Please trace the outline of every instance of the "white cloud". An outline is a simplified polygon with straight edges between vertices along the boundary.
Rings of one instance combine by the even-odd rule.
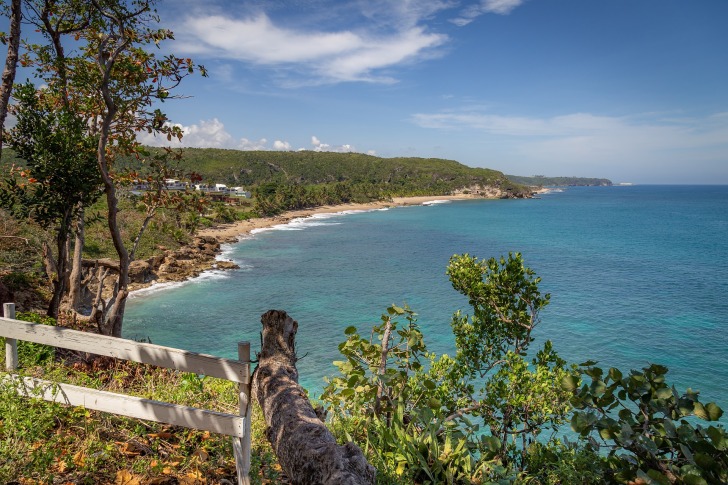
[[[290,143],[279,140],[274,141],[272,148],[268,146],[268,141],[265,137],[258,140],[251,140],[244,137],[236,140],[227,130],[222,122],[214,118],[210,120],[200,120],[198,124],[192,124],[188,126],[176,124],[183,131],[183,137],[180,142],[173,138],[173,143],[178,146],[200,148],[224,148],[244,150],[290,150]],[[138,140],[143,144],[151,146],[168,146],[172,144],[164,136],[155,136],[145,132],[138,135]]]
[[[491,13],[503,15],[507,15],[513,10],[524,3],[525,0],[482,0],[477,4],[469,5],[460,12],[458,17],[450,21],[459,26],[464,26],[470,23],[483,14]]]
[[[381,13],[356,29],[327,29],[323,26],[306,30],[303,26],[289,27],[277,24],[264,12],[242,18],[226,15],[195,12],[187,16],[175,30],[178,34],[177,48],[192,54],[246,62],[270,67],[272,72],[285,77],[282,82],[287,85],[334,83],[346,81],[360,81],[386,83],[396,82],[392,77],[380,71],[400,65],[436,55],[436,49],[449,40],[446,35],[429,31],[420,21],[448,4],[444,2],[424,2],[425,7],[401,7],[415,2],[384,2],[393,7]],[[294,73],[298,75],[294,80],[289,76]]]
[[[311,136],[311,144],[313,147],[313,151],[322,152],[337,152],[341,153],[350,152],[355,152],[356,150],[353,146],[349,144],[345,144],[337,146],[332,146],[329,144],[321,142],[316,136]]]
[[[186,147],[227,148],[231,146],[234,142],[233,138],[225,129],[224,124],[216,118],[209,120],[202,120],[197,124],[186,126],[179,124],[174,125],[180,127],[184,134],[181,145]],[[137,137],[145,145],[155,146],[170,145],[165,136],[155,136],[145,132]]]
[[[249,151],[256,150],[292,151],[292,145],[287,141],[275,139],[270,146],[267,138],[261,138],[257,140],[252,140],[244,137],[237,139],[227,131],[223,123],[216,118],[209,120],[202,120],[197,124],[187,126],[179,124],[174,125],[180,127],[184,135],[181,141],[174,139],[170,143],[165,137],[151,135],[145,132],[138,135],[138,139],[142,144],[150,146],[170,146],[204,148],[225,148]],[[310,150],[322,152],[355,152],[356,148],[350,144],[345,144],[334,146],[322,142],[317,136],[311,136],[311,148],[301,148],[300,150]]]
[[[411,121],[421,127],[439,130],[449,134],[462,133],[488,147],[489,166],[517,174],[549,173],[553,175],[610,176],[615,178],[645,180],[655,183],[679,180],[683,183],[696,182],[696,173],[723,173],[721,184],[728,182],[728,113],[719,113],[701,118],[670,118],[653,114],[636,116],[614,117],[579,113],[543,118],[500,115],[469,110],[457,112],[435,113],[420,113],[412,116]]]
[[[291,62],[309,62],[321,58],[337,55],[361,47],[362,38],[351,32],[317,32],[307,33],[276,27],[264,13],[245,19],[236,19],[219,15],[188,17],[183,26],[201,42],[196,47],[186,46],[191,50],[197,50],[201,52],[212,51],[224,57],[255,62],[262,64],[275,64]]]
[[[563,136],[571,134],[604,130],[619,122],[617,118],[600,117],[589,114],[581,113],[570,114],[546,119],[488,114],[474,111],[466,111],[462,112],[449,112],[429,114],[418,113],[412,116],[412,121],[421,127],[453,130],[454,129],[474,129],[500,135],[523,136]]]
[[[291,146],[290,143],[278,140],[275,140],[273,144],[273,148],[274,150],[283,151],[287,151],[291,150]]]
[[[482,0],[481,3],[481,10],[485,13],[495,13],[503,15],[508,14],[517,7],[524,3],[524,0]]]
[[[267,145],[267,138],[262,138],[256,141],[245,138],[241,138],[239,144],[235,148],[242,150],[248,151],[261,150],[268,150]]]

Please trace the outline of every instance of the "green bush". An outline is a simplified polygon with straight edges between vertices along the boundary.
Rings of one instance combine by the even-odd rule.
[[[429,354],[413,310],[392,305],[370,332],[361,333],[353,326],[345,330],[347,339],[338,347],[345,359],[334,363],[341,375],[329,379],[321,399],[328,408],[331,426],[338,437],[358,443],[377,470],[380,483],[523,483],[544,485],[618,483],[653,485],[673,484],[700,485],[728,483],[728,435],[722,426],[701,427],[696,420],[717,421],[724,413],[716,403],[700,403],[698,393],[689,389],[682,394],[666,383],[667,368],[654,364],[626,375],[614,368],[604,371],[592,362],[570,367],[547,341],[531,360],[526,357],[540,310],[548,304],[549,296],[538,292],[539,279],[524,265],[519,254],[499,259],[481,260],[465,255],[452,257],[447,272],[455,289],[468,296],[474,315],[454,314],[452,324],[456,348],[455,356]],[[581,436],[577,443],[563,442],[555,438],[570,416],[572,430]]]
[[[722,408],[712,402],[704,404],[699,401],[699,393],[689,389],[682,394],[666,382],[667,367],[651,364],[640,371],[632,370],[627,376],[614,367],[605,372],[591,361],[583,364],[580,370],[583,383],[572,376],[564,380],[563,386],[574,393],[572,402],[576,410],[571,418],[572,429],[581,435],[595,450],[604,453],[605,473],[615,482],[638,482],[656,484],[682,483],[693,485],[728,483],[728,435],[722,425],[705,427],[695,424],[695,418],[707,421],[717,421],[723,414]]]

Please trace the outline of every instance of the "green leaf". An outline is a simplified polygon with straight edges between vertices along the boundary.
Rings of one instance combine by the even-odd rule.
[[[713,402],[705,404],[705,410],[708,416],[708,420],[712,421],[716,421],[720,419],[723,414],[723,410],[717,405]]]
[[[357,332],[357,328],[354,326],[350,326],[346,328],[344,332],[345,335],[351,335],[356,333]]]
[[[614,439],[615,435],[613,431],[607,428],[603,428],[599,430],[599,433],[602,438],[606,440],[610,440]]]
[[[622,379],[623,375],[621,371],[619,369],[615,368],[610,368],[608,375],[614,381],[619,381]]]
[[[710,438],[712,442],[714,447],[719,450],[724,451],[728,450],[728,436],[724,428],[720,427],[716,428],[717,427],[710,426],[706,432]]]
[[[606,392],[607,388],[606,384],[602,381],[601,380],[597,380],[592,383],[591,390],[594,395],[598,397],[602,396],[605,392]]]
[[[566,391],[571,392],[575,391],[578,387],[579,382],[578,378],[574,375],[566,375],[561,381],[561,385],[562,389]]]
[[[593,360],[589,360],[587,361],[582,363],[578,366],[585,367],[590,367],[598,363],[598,362]]]
[[[682,478],[685,484],[688,485],[708,485],[708,482],[704,479],[698,475],[688,474],[689,475],[684,475]]]
[[[486,447],[489,451],[496,452],[500,451],[501,444],[499,439],[496,437],[492,436],[488,436],[483,438],[483,442],[486,446]]]
[[[670,438],[675,438],[677,434],[677,431],[672,420],[666,418],[663,422],[663,426],[667,436]]]
[[[703,403],[695,402],[693,406],[693,413],[698,417],[701,419],[705,420],[709,420],[709,416],[705,408],[702,404]]]
[[[571,429],[575,432],[582,434],[586,431],[589,425],[588,420],[585,414],[577,412],[572,416],[571,425]]]
[[[670,485],[670,482],[665,475],[658,471],[653,469],[649,469],[647,473],[647,477],[649,477],[648,484]],[[645,477],[641,476],[638,471],[638,477],[645,479]]]
[[[398,315],[401,315],[405,313],[404,309],[395,305],[393,305],[389,308],[393,309],[391,310]]]
[[[347,387],[352,388],[354,388],[358,382],[359,380],[359,376],[355,375],[352,375],[347,382]]]

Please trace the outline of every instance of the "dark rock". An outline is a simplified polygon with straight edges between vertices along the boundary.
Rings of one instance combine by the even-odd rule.
[[[215,245],[213,244],[205,243],[200,250],[201,253],[207,256],[214,256],[219,250],[219,244]]]
[[[224,270],[231,269],[240,269],[239,265],[238,265],[231,261],[218,261],[214,266],[218,269]]]
[[[135,283],[146,283],[150,281],[153,277],[152,266],[149,262],[140,260],[131,262],[129,266],[129,281]]]
[[[192,248],[184,246],[184,247],[179,248],[178,250],[173,253],[173,256],[178,259],[188,259],[190,255],[194,252]]]
[[[159,273],[169,274],[178,272],[178,268],[175,266],[173,266],[169,263],[164,263],[158,268]]]
[[[160,265],[164,262],[165,256],[161,255],[156,255],[158,256],[153,256],[147,260],[147,261],[153,270],[154,270],[158,269]]]

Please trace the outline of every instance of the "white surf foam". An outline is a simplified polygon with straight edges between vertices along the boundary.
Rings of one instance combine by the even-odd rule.
[[[421,205],[425,206],[439,204],[451,203],[451,200],[435,200],[431,201],[426,201],[421,204]]]
[[[198,276],[187,279],[183,281],[160,282],[154,282],[148,287],[132,291],[129,295],[130,299],[147,296],[172,289],[181,287],[188,284],[221,279],[225,279],[230,277],[230,270],[221,270],[213,268],[202,272]],[[252,266],[241,264],[236,262],[242,270],[249,270]]]

